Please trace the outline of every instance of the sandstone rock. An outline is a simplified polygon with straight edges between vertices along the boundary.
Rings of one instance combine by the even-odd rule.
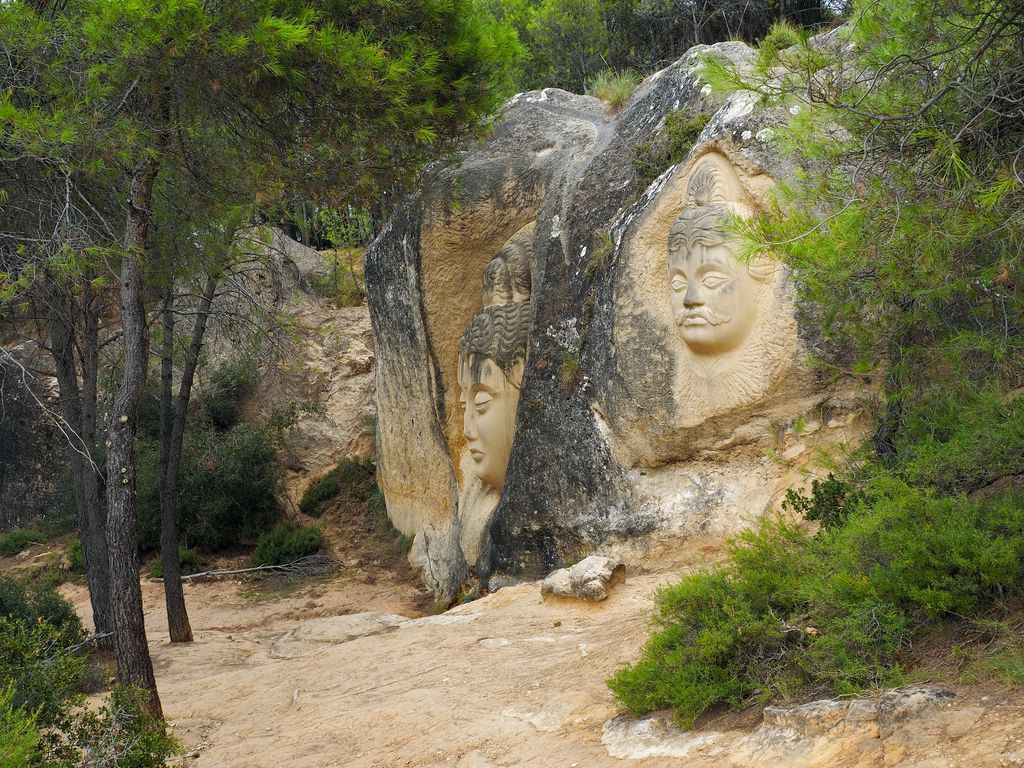
[[[1002,758],[1006,765],[1011,766],[1024,766],[1024,748],[1022,748],[1010,753],[1005,754]]]
[[[602,729],[602,742],[611,758],[634,760],[653,757],[663,757],[684,758],[695,750],[712,746],[722,739],[723,734],[715,732],[693,733],[679,730],[663,717],[658,716],[636,719],[625,716],[619,716],[607,722]]]
[[[554,595],[560,597],[572,597],[594,602],[602,601],[608,597],[608,589],[625,580],[625,566],[617,561],[607,557],[594,555],[586,558],[570,568],[560,569],[549,574],[542,583],[541,589],[542,595]]]
[[[551,572],[543,581],[541,587],[541,592],[544,596],[551,594],[562,597],[573,597],[574,595],[572,582],[569,568],[564,568]]]
[[[771,728],[789,728],[804,737],[814,738],[828,735],[843,726],[849,711],[849,703],[831,700],[821,700],[794,707],[785,707],[765,706],[763,714],[764,726]]]
[[[273,658],[286,659],[307,656],[317,652],[319,646],[340,644],[360,638],[393,631],[410,621],[404,617],[380,612],[369,612],[356,614],[319,618],[306,621],[277,640],[271,647],[270,654]]]
[[[885,692],[879,699],[877,710],[880,736],[884,739],[890,738],[899,727],[909,720],[918,718],[923,712],[948,705],[956,695],[953,691],[931,687],[917,687]]]
[[[795,307],[793,279],[783,265],[766,258],[742,263],[720,227],[729,216],[749,216],[768,203],[773,185],[797,174],[772,144],[773,129],[792,119],[789,111],[763,108],[751,95],[715,96],[702,80],[702,58],[709,55],[741,68],[750,66],[756,53],[740,42],[698,47],[640,84],[622,112],[610,116],[597,100],[552,89],[521,94],[507,103],[489,142],[463,152],[452,165],[432,167],[420,192],[405,201],[366,253],[366,284],[375,340],[380,481],[394,525],[410,536],[429,530],[412,556],[440,599],[457,594],[460,578],[474,577],[493,588],[512,579],[537,578],[597,551],[642,550],[699,536],[719,538],[748,525],[767,509],[792,479],[768,457],[780,451],[778,426],[834,400],[853,401],[854,382],[823,383],[809,374],[803,361],[824,343]],[[709,119],[688,157],[650,183],[637,175],[637,152],[660,137],[671,114]],[[712,276],[698,250],[718,248]],[[833,437],[814,429],[815,447]]]

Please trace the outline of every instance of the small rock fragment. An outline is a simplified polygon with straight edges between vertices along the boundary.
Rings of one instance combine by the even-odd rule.
[[[586,558],[570,568],[560,569],[549,574],[542,583],[541,591],[544,596],[552,594],[561,597],[578,598],[593,602],[601,601],[607,598],[609,588],[625,580],[625,566],[614,559],[594,555]]]

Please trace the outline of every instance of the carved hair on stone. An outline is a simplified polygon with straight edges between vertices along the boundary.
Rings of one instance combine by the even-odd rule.
[[[503,246],[490,261],[485,270],[483,281],[483,306],[498,305],[527,300],[531,290],[531,282],[530,265],[532,253],[532,245],[529,241],[514,240]]]
[[[527,342],[531,319],[529,245],[512,240],[500,249],[485,269],[483,281],[483,307],[473,318],[460,341],[458,378],[461,390],[460,401],[463,407],[463,431],[470,471],[484,486],[500,491],[503,487],[514,436],[516,413],[527,351]],[[464,522],[473,517],[462,506]]]
[[[473,360],[474,365],[479,365],[482,358],[489,358],[495,361],[512,383],[518,387],[519,382],[514,382],[511,375],[516,363],[525,359],[531,314],[530,300],[485,306],[473,319],[463,336],[460,345],[460,358]]]
[[[688,182],[685,207],[671,227],[668,236],[668,249],[670,254],[682,249],[687,250],[696,244],[717,245],[730,242],[731,238],[726,227],[731,216],[748,216],[750,212],[746,206],[730,197],[727,183],[718,167],[713,162],[706,162],[698,166]],[[767,280],[775,271],[775,266],[769,259],[755,258],[742,261],[750,275],[759,280]]]

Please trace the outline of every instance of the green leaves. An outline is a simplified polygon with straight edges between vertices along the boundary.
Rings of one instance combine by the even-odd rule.
[[[608,683],[622,703],[637,713],[670,707],[685,727],[710,706],[720,703],[735,707],[808,691],[853,694],[869,688],[903,682],[899,653],[934,623],[950,617],[981,617],[1001,600],[1024,595],[1024,509],[1014,497],[978,503],[962,497],[939,497],[882,474],[866,486],[867,499],[852,516],[832,516],[833,525],[817,535],[786,522],[764,521],[759,530],[743,533],[730,545],[726,564],[685,576],[656,594],[655,630],[637,664],[620,669]]]

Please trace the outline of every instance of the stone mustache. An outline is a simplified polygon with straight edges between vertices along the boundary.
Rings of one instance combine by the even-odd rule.
[[[758,318],[762,286],[772,276],[773,266],[766,262],[742,263],[737,257],[734,245],[724,230],[731,216],[747,217],[752,212],[730,198],[727,182],[715,164],[706,161],[695,170],[687,186],[686,207],[671,227],[668,238],[670,296],[674,322],[683,341],[693,354],[703,356],[729,354],[745,343]]]
[[[459,348],[458,381],[461,390],[460,403],[463,409],[463,434],[467,441],[467,449],[473,461],[473,472],[482,483],[500,491],[503,487],[514,436],[515,420],[525,363],[531,314],[530,299],[530,256],[528,244],[514,241],[502,247],[488,265],[483,278],[483,307],[475,316],[462,337]]]

